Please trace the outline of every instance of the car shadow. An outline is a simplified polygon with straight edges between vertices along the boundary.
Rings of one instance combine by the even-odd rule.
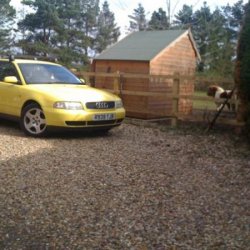
[[[95,130],[91,131],[87,130],[57,130],[49,131],[47,135],[44,137],[40,137],[43,139],[71,139],[88,138],[105,137],[109,137],[113,135],[113,131],[117,128],[114,128],[110,131],[101,131]],[[25,135],[23,131],[22,131],[18,122],[2,119],[0,119],[0,135],[5,135],[19,137],[27,137],[29,136]]]
[[[10,135],[23,137],[24,135],[21,130],[20,126],[18,122],[2,119],[0,119],[0,130],[1,128],[0,133],[2,135]]]

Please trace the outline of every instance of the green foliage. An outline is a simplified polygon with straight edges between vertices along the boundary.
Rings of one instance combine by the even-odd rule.
[[[173,23],[175,27],[176,26],[178,28],[186,29],[194,25],[194,19],[192,6],[189,6],[184,4],[181,10],[175,15],[175,19]]]
[[[166,30],[170,28],[170,24],[169,24],[167,16],[165,11],[161,8],[159,8],[158,12],[154,11],[152,15],[151,19],[148,24],[149,27],[147,28],[150,30]]]
[[[33,12],[26,15],[19,23],[19,29],[23,31],[23,39],[20,39],[18,44],[25,53],[33,55],[44,55],[48,54],[58,57],[59,61],[67,65],[71,63],[81,64],[85,64],[89,62],[89,55],[95,48],[99,53],[110,44],[116,41],[120,35],[119,30],[114,23],[114,14],[109,11],[107,3],[105,3],[101,13],[99,9],[99,0],[23,0],[23,4],[33,9]],[[102,39],[106,43],[101,43]]]
[[[58,4],[56,0],[36,0],[32,1],[28,0],[23,0],[23,4],[33,8],[34,9],[34,13],[27,14],[24,19],[19,22],[18,25],[20,30],[26,30],[26,33],[23,38],[19,42],[19,46],[21,46],[23,51],[28,54],[33,55],[45,55],[52,51],[51,41],[54,31],[58,29],[61,25],[57,10]]]
[[[13,43],[12,37],[11,35],[12,27],[14,22],[15,14],[15,10],[14,8],[10,6],[10,0],[0,0],[0,50],[3,51],[7,52],[10,48]]]
[[[236,40],[239,30],[239,26],[242,21],[243,12],[244,6],[242,0],[231,6],[228,5],[220,9],[218,8],[212,12],[205,2],[201,8],[193,13],[192,6],[184,5],[182,9],[175,16],[176,19],[173,24],[177,28],[191,28],[194,38],[202,59],[198,66],[198,72],[208,75],[218,75],[224,77],[232,77],[234,69],[234,59],[236,52]]]
[[[110,11],[109,6],[107,1],[105,1],[103,5],[102,9],[98,17],[97,26],[97,33],[95,43],[95,50],[99,53],[106,49],[109,45],[114,44],[118,39],[120,35],[120,32],[118,27],[116,26],[114,14]]]
[[[250,42],[249,44],[250,38],[250,0],[246,7],[244,19],[242,27],[239,38],[237,52],[237,57],[235,73],[235,78],[238,89],[239,96],[241,100],[240,118],[246,121],[246,127],[248,136],[250,139],[250,69]]]
[[[130,21],[129,30],[130,32],[137,31],[142,31],[147,29],[147,22],[146,17],[145,10],[141,3],[139,3],[137,8],[135,9],[134,10],[132,15],[129,15]]]
[[[237,53],[237,61],[236,76],[237,82],[239,85],[239,93],[242,99],[243,99],[248,102],[250,102],[250,49],[250,42],[249,44],[250,38],[250,4],[248,4],[248,5],[245,12],[245,16],[239,39]]]

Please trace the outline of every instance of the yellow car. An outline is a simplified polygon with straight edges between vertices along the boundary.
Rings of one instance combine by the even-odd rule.
[[[17,59],[11,57],[8,59],[0,59],[0,113],[1,117],[19,120],[21,128],[27,135],[37,137],[43,136],[52,128],[89,129],[97,129],[105,131],[121,124],[125,116],[125,111],[121,99],[117,96],[107,92],[90,87],[63,66],[55,63],[35,60]]]

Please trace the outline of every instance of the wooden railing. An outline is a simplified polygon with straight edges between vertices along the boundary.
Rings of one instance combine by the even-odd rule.
[[[122,99],[124,95],[142,97],[154,97],[165,98],[172,101],[172,108],[171,112],[159,112],[148,110],[146,112],[153,115],[171,118],[171,123],[174,127],[176,125],[178,119],[199,119],[198,116],[184,116],[180,114],[179,109],[179,101],[182,99],[205,102],[214,102],[213,98],[206,96],[186,95],[180,93],[180,88],[185,80],[192,81],[197,83],[204,82],[208,85],[215,83],[219,85],[222,83],[229,83],[232,87],[234,83],[232,80],[224,79],[209,79],[202,77],[196,77],[185,75],[179,75],[179,74],[159,76],[158,75],[136,74],[122,73],[118,72],[114,73],[106,73],[84,72],[78,72],[77,74],[79,78],[84,78],[87,83],[92,86],[95,86],[95,79],[108,78],[112,83],[109,88],[105,88],[105,90],[113,93],[119,95]],[[160,82],[164,81],[169,80],[173,81],[173,85],[172,92],[168,93],[160,91],[152,91],[134,90],[124,89],[123,86],[124,79],[147,79],[150,81]],[[232,118],[225,117],[220,119],[219,118],[219,122],[227,124],[240,126],[244,123],[237,121],[237,114]],[[136,110],[135,106],[133,108],[124,106],[128,112],[137,112],[135,113],[145,112],[145,110]],[[236,106],[236,111],[237,113],[238,102],[235,97],[228,102]],[[204,115],[207,110],[203,109],[205,110],[200,110],[200,119],[204,119]],[[215,108],[210,114],[216,112]]]

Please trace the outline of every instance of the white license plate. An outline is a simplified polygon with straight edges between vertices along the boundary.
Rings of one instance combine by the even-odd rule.
[[[99,121],[110,120],[114,120],[115,118],[115,114],[95,114],[93,118],[94,121]]]

